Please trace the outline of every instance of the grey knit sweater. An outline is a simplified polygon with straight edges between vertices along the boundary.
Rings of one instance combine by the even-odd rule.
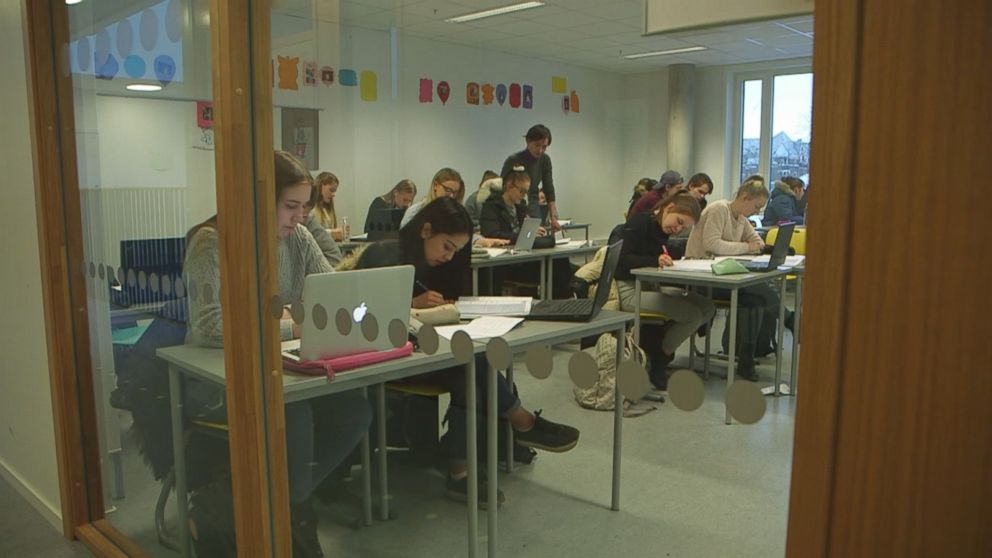
[[[221,347],[223,339],[221,307],[218,291],[220,283],[219,238],[216,228],[204,227],[196,232],[187,246],[183,272],[190,287],[189,308],[190,321],[186,343],[214,347]],[[297,225],[295,230],[277,243],[277,257],[279,297],[287,304],[301,299],[305,275],[333,271],[310,232],[302,225]],[[292,338],[292,320],[282,320],[280,325],[283,340]]]

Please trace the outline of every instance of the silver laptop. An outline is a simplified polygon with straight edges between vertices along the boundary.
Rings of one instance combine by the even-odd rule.
[[[526,218],[522,224],[515,244],[513,248],[513,252],[524,252],[532,250],[535,241],[538,235],[538,230],[541,224],[540,219],[534,218]]]
[[[333,358],[366,352],[394,349],[388,333],[392,320],[400,320],[406,332],[409,323],[410,309],[414,278],[414,269],[411,265],[309,275],[305,279],[303,293],[305,316],[300,339],[283,342],[282,354],[289,359],[307,361]],[[362,322],[368,316],[374,316],[379,334],[371,342],[362,333]],[[323,329],[319,329],[313,319],[313,306],[320,303],[326,310],[327,322]],[[347,311],[350,331],[346,336],[339,332],[337,318],[340,308]]]

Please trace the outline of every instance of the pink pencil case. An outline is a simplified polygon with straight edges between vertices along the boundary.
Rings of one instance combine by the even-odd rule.
[[[329,380],[333,380],[336,373],[364,366],[401,358],[412,354],[413,345],[408,341],[405,345],[399,348],[382,351],[374,351],[322,360],[296,362],[283,357],[283,368],[304,374],[317,376],[326,375]]]

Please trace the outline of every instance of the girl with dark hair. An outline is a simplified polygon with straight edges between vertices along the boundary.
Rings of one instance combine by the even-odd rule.
[[[700,217],[699,203],[691,194],[683,190],[677,190],[659,202],[651,212],[644,212],[631,216],[623,228],[623,245],[615,274],[622,311],[635,311],[636,306],[634,278],[630,270],[640,267],[667,267],[673,265],[673,260],[682,256],[674,247],[670,254],[667,246],[669,238],[694,225]],[[677,348],[701,325],[712,319],[716,309],[707,298],[694,293],[671,287],[660,287],[657,291],[645,290],[641,293],[641,310],[663,314],[670,320],[659,346],[642,341],[642,346],[650,358],[649,377],[655,388],[667,390],[667,369]]]
[[[413,308],[430,308],[456,300],[469,289],[472,224],[467,211],[455,200],[447,197],[441,197],[427,204],[401,231],[398,240],[375,243],[363,252],[357,263],[358,269],[398,265],[412,265],[415,269],[415,281],[411,295]],[[502,375],[497,375],[497,412],[515,428],[515,442],[522,446],[556,452],[567,452],[576,445],[580,433],[575,428],[555,423],[525,409],[511,386]],[[467,492],[465,410],[466,394],[464,369],[458,367],[429,375],[431,382],[446,385],[451,393],[451,404],[448,411],[449,437],[449,473],[446,484],[448,498],[465,502]],[[484,409],[487,401],[487,365],[483,354],[476,357],[477,399],[479,409]],[[488,506],[484,480],[480,474],[480,505]],[[505,499],[500,491],[497,505]]]
[[[367,432],[371,421],[371,413],[367,401],[354,391],[285,404],[286,441],[294,555],[310,557],[323,556],[318,540],[316,519],[311,500],[312,490],[344,460]],[[314,203],[315,191],[311,175],[296,157],[284,151],[276,151],[275,156],[277,267],[279,295],[284,302],[301,300],[305,275],[333,271],[310,232],[303,224],[306,205]],[[220,285],[220,256],[217,220],[215,216],[189,231],[184,267],[190,292],[211,292],[189,297],[189,325],[187,344],[219,348],[223,345],[222,308],[216,290]],[[188,382],[186,411],[189,415],[217,422],[226,422],[227,416],[223,391],[203,382]],[[279,325],[283,341],[298,336],[298,329],[285,310]]]

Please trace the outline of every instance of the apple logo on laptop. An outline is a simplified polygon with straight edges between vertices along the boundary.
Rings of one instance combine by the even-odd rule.
[[[365,302],[363,302],[351,312],[355,323],[361,323],[368,311],[367,307]]]

